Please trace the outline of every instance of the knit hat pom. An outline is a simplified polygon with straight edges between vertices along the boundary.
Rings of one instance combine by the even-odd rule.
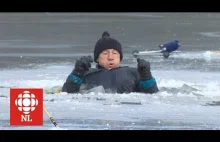
[[[102,35],[102,37],[110,37],[110,33],[109,35],[108,31],[104,31]]]

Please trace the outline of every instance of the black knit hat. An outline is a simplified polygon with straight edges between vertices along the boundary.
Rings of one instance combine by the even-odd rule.
[[[114,49],[118,51],[120,55],[120,60],[124,59],[123,58],[122,48],[120,43],[115,39],[109,36],[111,35],[106,31],[104,31],[101,38],[98,40],[95,46],[94,51],[94,61],[96,62],[98,61],[96,61],[98,57],[101,52],[107,49]]]

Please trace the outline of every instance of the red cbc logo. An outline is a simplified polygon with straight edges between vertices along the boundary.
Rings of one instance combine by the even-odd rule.
[[[10,91],[10,125],[26,126],[43,125],[43,89],[39,88],[11,88]]]

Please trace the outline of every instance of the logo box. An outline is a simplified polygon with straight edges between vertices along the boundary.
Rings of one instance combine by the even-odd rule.
[[[13,126],[39,126],[43,125],[43,89],[41,88],[11,88],[10,91],[10,125]]]

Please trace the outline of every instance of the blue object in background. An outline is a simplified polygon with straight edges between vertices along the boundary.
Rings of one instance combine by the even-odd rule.
[[[180,47],[180,44],[178,40],[174,40],[174,41],[169,42],[159,46],[163,51],[172,52],[176,50]]]

